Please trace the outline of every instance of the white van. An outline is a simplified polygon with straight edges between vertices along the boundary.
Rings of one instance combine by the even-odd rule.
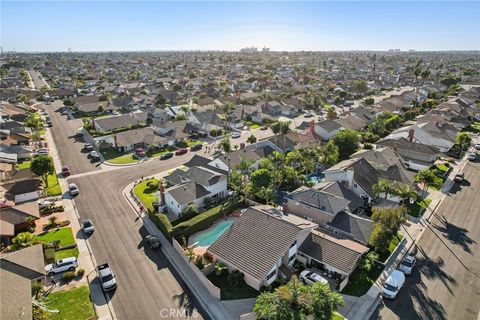
[[[382,290],[382,294],[384,298],[390,299],[394,299],[397,295],[403,285],[405,281],[405,277],[404,273],[398,270],[397,270],[392,271],[392,272],[384,283]]]

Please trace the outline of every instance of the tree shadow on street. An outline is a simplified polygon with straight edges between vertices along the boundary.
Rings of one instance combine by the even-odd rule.
[[[443,266],[445,265],[445,261],[440,257],[434,260],[429,258],[425,251],[420,247],[418,248],[419,254],[417,257],[417,262],[421,271],[421,273],[425,275],[428,279],[433,279],[437,278],[442,282],[449,292],[453,294],[453,292],[451,288],[451,284],[456,285],[456,280],[451,276],[442,270]]]
[[[444,215],[440,216],[436,214],[434,215],[441,224],[440,226],[436,222],[432,222],[433,227],[439,231],[453,244],[461,246],[463,250],[472,254],[470,246],[476,242],[468,236],[468,230],[464,228],[461,228],[451,223],[446,219]]]

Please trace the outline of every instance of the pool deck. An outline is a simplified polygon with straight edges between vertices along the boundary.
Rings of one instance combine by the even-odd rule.
[[[222,219],[217,221],[213,225],[208,228],[198,232],[189,237],[189,241],[188,246],[192,249],[194,253],[198,255],[202,255],[205,253],[209,246],[203,246],[195,245],[196,242],[192,239],[195,239],[199,234],[210,231],[216,227],[219,223],[226,221],[233,221],[237,220],[237,216],[234,214],[230,214],[226,219]]]

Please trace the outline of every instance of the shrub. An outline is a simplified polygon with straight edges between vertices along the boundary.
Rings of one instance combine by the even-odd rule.
[[[208,196],[204,198],[203,203],[204,207],[209,208],[210,208],[213,202],[212,198]]]
[[[213,257],[209,252],[205,252],[203,255],[203,258],[206,263],[209,264],[213,262]]]
[[[215,266],[215,275],[220,276],[227,270],[228,273],[228,268],[223,264],[219,262]]]
[[[160,181],[156,179],[152,179],[154,180],[148,181],[146,185],[147,185],[148,189],[153,190],[153,191],[158,189],[160,185]]]
[[[67,282],[69,282],[75,278],[76,274],[74,271],[68,271],[64,273],[62,279]]]
[[[194,261],[195,265],[200,269],[203,269],[204,268],[204,264],[202,256],[199,255],[195,257],[195,263]]]
[[[54,248],[48,248],[44,249],[44,258],[47,264],[53,263],[55,260],[55,252]]]
[[[195,216],[199,213],[199,211],[198,207],[194,204],[190,204],[188,207],[183,210],[182,214],[182,218],[187,219],[193,218]]]
[[[83,269],[79,269],[76,274],[79,278],[82,278],[85,272],[85,270]]]
[[[234,270],[236,271],[231,272],[228,277],[228,282],[230,286],[234,287],[238,286],[244,282],[244,274],[238,270]]]
[[[165,214],[158,214],[151,210],[147,210],[150,218],[161,232],[162,232],[169,241],[173,240],[172,239],[173,228],[168,218]]]

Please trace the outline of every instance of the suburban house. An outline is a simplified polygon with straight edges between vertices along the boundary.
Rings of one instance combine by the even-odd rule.
[[[341,125],[337,122],[333,120],[324,120],[317,123],[316,122],[315,128],[315,132],[322,140],[326,141],[330,140],[333,136],[341,130],[343,129]]]
[[[410,125],[400,128],[394,131],[384,139],[390,139],[397,140],[403,138],[410,142],[420,143],[426,145],[437,148],[441,152],[446,152],[454,146],[456,134],[441,129],[436,123],[427,122]]]
[[[322,227],[332,232],[337,235],[354,240],[364,245],[368,245],[370,238],[372,232],[374,228],[373,221],[367,217],[363,215],[357,215],[350,213],[346,211],[340,211],[335,217],[332,221]]]
[[[0,195],[6,199],[15,202],[16,204],[33,200],[37,200],[39,197],[39,187],[42,185],[38,179],[28,179],[12,183],[0,185]]]
[[[265,140],[260,142],[257,144],[253,144],[239,150],[231,152],[228,155],[224,154],[219,155],[214,159],[209,162],[209,165],[218,169],[229,172],[231,169],[235,169],[238,164],[242,161],[242,159],[252,162],[251,169],[257,169],[259,161],[264,158],[271,154],[275,151],[279,151],[279,149],[269,141]]]
[[[204,208],[204,200],[207,196],[214,202],[224,198],[227,194],[227,179],[226,175],[204,167],[198,166],[194,166],[184,171],[179,168],[163,179],[169,184],[174,186],[161,191],[161,195],[162,206],[166,207],[169,214],[173,214],[176,218],[181,218],[183,210],[191,204],[195,204],[199,208]]]
[[[343,183],[336,181],[327,181],[323,182],[320,182],[312,187],[315,189],[321,190],[327,193],[332,194],[338,197],[343,198],[349,201],[349,202],[345,211],[352,213],[356,213],[361,211],[365,205],[365,200],[363,199],[351,190],[346,187]]]
[[[285,202],[283,205],[283,209],[284,213],[293,214],[315,223],[321,226],[332,221],[338,213],[347,209],[349,201],[344,198],[316,189],[302,186],[294,191],[289,193],[285,197]]]
[[[307,268],[311,268],[318,271],[319,274],[323,274],[327,278],[334,278],[336,285],[336,289],[341,290],[348,282],[348,278],[355,269],[360,258],[369,251],[368,247],[350,239],[342,237],[328,230],[314,229],[309,235],[301,244],[298,250],[298,254],[297,259],[306,264]]]
[[[381,178],[380,174],[376,170],[376,169],[363,158],[358,158],[354,159],[346,159],[324,171],[325,177],[325,181],[336,181],[343,184],[348,189],[354,192],[358,196],[365,200],[369,205],[376,196],[372,189],[373,185],[377,184]]]
[[[139,111],[121,115],[103,118],[93,120],[93,123],[95,130],[106,132],[113,131],[130,127],[138,125],[146,122],[148,114],[146,112]]]
[[[144,127],[146,128],[135,129],[117,133],[110,135],[101,137],[99,141],[101,143],[106,143],[117,149],[121,152],[130,151],[137,147],[158,146],[160,147],[168,145],[169,140],[164,137],[159,136],[153,129],[149,127]]]
[[[212,254],[215,260],[227,266],[230,272],[237,270],[243,273],[245,282],[254,289],[259,290],[263,286],[267,286],[273,283],[279,276],[288,277],[291,273],[289,268],[297,257],[297,251],[300,244],[308,237],[310,232],[317,225],[292,215],[285,216],[273,208],[265,206],[249,207],[232,225],[229,230],[224,233],[208,248],[208,252]]]
[[[319,136],[309,130],[301,132],[290,132],[285,135],[278,135],[277,137],[273,137],[269,139],[270,142],[278,147],[278,149],[284,152],[288,151],[292,151],[296,149],[310,147],[320,145],[321,141]]]
[[[45,269],[42,245],[39,244],[6,254],[0,254],[0,282],[2,285],[2,293],[0,296],[0,318],[5,319],[28,320],[32,320],[32,281],[42,279],[45,275]]]
[[[168,145],[172,146],[185,140],[189,137],[188,126],[187,120],[181,120],[179,121],[155,122],[152,123],[152,129],[159,135],[166,138],[168,141]]]
[[[397,140],[391,139],[387,139],[376,142],[376,146],[384,146],[392,148],[396,153],[400,160],[404,164],[406,168],[416,171],[419,171],[432,166],[440,155],[439,150],[434,147],[420,143],[411,142],[404,138],[401,138]]]
[[[32,201],[10,206],[0,206],[0,234],[3,244],[8,239],[17,235],[18,233],[27,231],[29,230],[30,222],[26,219],[30,217],[36,219],[40,218],[40,214],[37,202]]]

